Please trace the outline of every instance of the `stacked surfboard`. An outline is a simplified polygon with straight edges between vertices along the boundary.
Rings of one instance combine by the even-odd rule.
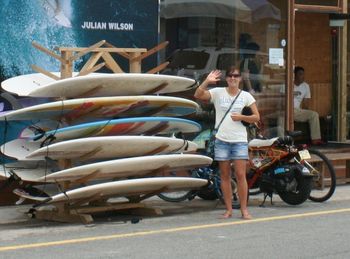
[[[39,201],[44,204],[53,203],[73,204],[82,201],[103,200],[113,197],[128,197],[165,191],[173,191],[199,188],[207,184],[206,180],[184,177],[165,177],[169,172],[196,168],[211,164],[212,159],[195,153],[197,145],[190,141],[173,137],[176,132],[191,133],[200,131],[200,124],[181,117],[195,113],[199,105],[192,101],[180,98],[160,95],[188,90],[194,87],[195,82],[191,79],[173,76],[144,74],[106,74],[97,73],[89,75],[76,77],[56,81],[40,74],[23,75],[6,80],[2,84],[2,89],[21,96],[56,98],[50,102],[32,106],[1,114],[0,119],[8,123],[28,120],[33,123],[18,134],[17,138],[1,145],[1,152],[7,156],[17,159],[17,163],[4,165],[0,172],[0,178],[5,179],[13,175],[35,185],[51,183],[65,188],[64,193],[60,192],[46,197],[28,192],[28,190],[15,190],[16,194],[23,198]],[[81,183],[86,186],[77,188]]]

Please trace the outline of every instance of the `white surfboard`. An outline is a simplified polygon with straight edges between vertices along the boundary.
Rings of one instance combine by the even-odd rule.
[[[27,96],[28,94],[33,88],[42,86],[43,85],[47,85],[57,81],[43,74],[39,73],[32,73],[34,74],[30,74],[22,75],[10,78],[1,82],[1,87],[5,90],[12,93],[19,95]],[[60,73],[56,72],[52,72],[55,76],[60,76]],[[24,94],[19,94],[19,93],[23,93]],[[29,86],[29,88],[26,87]]]
[[[22,120],[41,119],[64,120],[71,124],[75,124],[87,121],[116,118],[142,116],[146,115],[169,116],[184,116],[196,112],[199,106],[195,102],[182,98],[162,96],[125,96],[121,97],[106,97],[84,98],[59,101],[36,105],[9,112],[0,115],[0,120]]]
[[[0,169],[0,180],[6,180],[12,176],[13,175],[16,177],[20,178],[20,180],[27,182],[38,182],[37,179],[46,175],[54,172],[54,170],[57,171],[57,168],[53,167],[52,164],[46,163],[47,162],[26,161],[22,161],[20,162],[8,163],[1,166]]]
[[[88,75],[64,79],[52,82],[52,78],[43,80],[43,75],[33,74],[16,77],[3,81],[1,85],[3,89],[21,96],[44,97],[53,97],[76,98],[80,96],[88,97],[109,96],[125,96],[136,95],[159,94],[185,91],[195,87],[195,80],[183,77],[155,74],[127,73],[121,74],[94,73]]]
[[[186,133],[191,133],[200,131],[201,127],[197,122],[179,118],[167,117],[133,117],[135,118],[109,120],[86,123],[48,131],[42,134],[38,134],[31,138],[34,141],[42,142],[47,137],[52,136],[55,142],[79,138],[98,136],[134,135],[155,135],[170,134],[179,132]],[[29,137],[21,135],[20,138],[24,138]]]
[[[194,190],[203,187],[208,184],[208,180],[196,178],[184,177],[152,177],[150,178],[143,178],[139,179],[123,180],[111,182],[92,185],[72,190],[49,197],[39,197],[33,196],[25,191],[20,189],[15,189],[14,193],[21,197],[49,204],[60,203],[60,202],[69,203],[79,200],[86,199],[89,201],[114,197],[125,197],[152,193],[157,191],[168,192],[172,192],[182,190]]]
[[[177,152],[177,153],[186,152],[193,152],[197,150],[197,145],[190,141],[176,138],[161,137],[155,136],[109,136],[105,137],[95,137],[76,139],[61,142],[49,145],[41,148],[39,142],[33,142],[26,139],[17,139],[9,142],[1,146],[1,152],[7,156],[20,160],[43,160],[47,157],[53,160],[64,159],[74,159],[74,161],[101,159],[105,159],[140,156],[151,154],[163,154]]]
[[[39,183],[38,178],[40,178],[48,174],[52,173],[51,169],[47,169],[43,167],[39,167],[41,168],[34,168],[36,169],[28,168],[6,168],[5,171],[2,167],[0,170],[0,180],[6,180],[11,177],[11,175],[15,174],[16,176],[20,178],[21,181],[28,182]],[[45,183],[45,179],[41,182]]]
[[[77,181],[83,179],[93,180],[106,179],[110,179],[128,177],[147,175],[158,175],[163,172],[167,172],[181,170],[186,170],[210,165],[212,163],[212,159],[203,155],[187,154],[169,154],[167,155],[159,155],[135,157],[112,160],[79,166],[63,170],[41,177],[36,180],[39,182],[68,182]]]

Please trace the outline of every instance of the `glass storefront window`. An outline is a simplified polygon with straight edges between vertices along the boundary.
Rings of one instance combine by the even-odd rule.
[[[242,70],[249,72],[249,78],[253,88],[252,93],[256,100],[261,117],[265,136],[272,137],[278,134],[283,134],[284,100],[286,72],[285,74],[287,35],[287,2],[276,0],[227,0],[203,1],[199,2],[194,0],[160,0],[160,38],[169,41],[169,45],[163,54],[170,62],[169,66],[163,73],[180,75],[193,78],[199,81],[203,80],[210,71],[216,69],[224,70],[232,65],[236,65]],[[213,126],[213,109],[206,104],[202,104],[203,111],[197,118],[205,128]],[[225,81],[223,77],[218,86],[225,86]],[[188,98],[193,98],[193,93],[189,93]],[[241,88],[246,89],[244,83]]]

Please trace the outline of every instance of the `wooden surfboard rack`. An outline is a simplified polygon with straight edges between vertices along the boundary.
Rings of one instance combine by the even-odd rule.
[[[86,203],[88,201],[86,199],[82,200],[70,205],[66,203],[64,204],[58,204],[53,208],[41,207],[37,209],[32,209],[28,214],[35,218],[43,220],[60,222],[69,223],[76,223],[91,224],[94,220],[92,215],[98,213],[114,211],[118,212],[119,214],[123,214],[145,216],[159,216],[164,214],[160,208],[153,208],[140,201],[154,195],[156,193],[152,193],[141,196],[137,196],[130,198],[130,202],[107,202],[103,199],[92,202]],[[96,194],[94,197],[88,197],[91,199],[96,198]],[[158,193],[162,191],[157,191]]]
[[[32,42],[33,47],[59,61],[60,65],[59,71],[61,75],[54,74],[36,65],[32,64],[32,69],[53,79],[58,80],[73,77],[74,62],[86,55],[90,56],[76,76],[83,76],[97,71],[104,67],[115,73],[125,73],[114,57],[116,53],[118,56],[127,60],[129,64],[129,73],[142,73],[142,60],[152,55],[165,48],[169,42],[165,41],[150,49],[142,48],[119,48],[104,40],[102,40],[88,47],[57,47],[51,50],[35,42]],[[27,213],[38,219],[61,222],[75,222],[88,224],[93,222],[92,214],[111,211],[116,211],[123,213],[151,216],[163,215],[162,209],[148,207],[141,201],[164,191],[162,190],[157,190],[150,193],[127,197],[129,202],[109,202],[103,197],[99,197],[99,193],[71,203],[67,202],[46,206],[46,205],[32,209]],[[90,178],[100,172],[96,171],[91,174],[75,182],[68,182],[58,183],[63,190],[67,190],[72,184],[88,182]],[[67,159],[58,160],[60,169],[66,169],[72,167],[74,161]],[[166,68],[169,62],[165,62],[144,73],[154,74]],[[147,94],[158,91],[167,86],[165,84],[161,84]],[[94,152],[100,152],[97,148],[91,153],[85,155],[86,159]],[[159,168],[157,172],[163,171],[166,168]],[[91,94],[91,91],[80,96]],[[92,88],[92,92],[98,90]],[[166,148],[164,145],[160,150]]]
[[[112,54],[117,54],[128,61],[129,65],[129,73],[142,73],[142,60],[159,51],[167,46],[169,42],[167,40],[148,50],[145,48],[119,48],[104,40],[102,40],[88,47],[56,47],[54,51],[46,48],[35,42],[32,42],[33,47],[50,56],[56,59],[60,62],[60,77],[36,65],[32,65],[32,69],[37,72],[41,73],[55,80],[61,80],[59,79],[69,78],[73,76],[74,61],[86,55],[91,54],[89,58],[85,63],[80,71],[79,70],[78,76],[86,75],[95,72],[104,67],[106,67],[114,73],[124,73],[124,72]],[[166,68],[169,62],[165,62],[148,71],[145,73],[154,74]],[[101,59],[103,61],[98,63]]]
[[[33,217],[43,220],[67,223],[76,223],[91,224],[94,220],[92,215],[97,213],[113,211],[116,211],[121,214],[148,216],[158,216],[163,215],[162,209],[147,206],[142,201],[148,198],[156,195],[164,191],[164,188],[141,195],[133,195],[126,197],[130,201],[126,202],[107,202],[108,199],[101,197],[100,193],[97,193],[88,197],[70,203],[68,202],[64,202],[48,206],[42,206],[37,209],[33,208],[27,213]],[[68,190],[73,185],[80,183],[87,183],[91,178],[100,172],[98,170],[87,176],[71,182],[65,182],[57,183],[63,191]],[[72,165],[72,161],[67,159],[60,160],[62,168],[68,168]],[[167,167],[162,167],[153,171],[149,174],[160,174],[169,168]]]

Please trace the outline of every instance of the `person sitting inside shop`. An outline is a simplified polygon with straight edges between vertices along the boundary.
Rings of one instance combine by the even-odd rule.
[[[304,80],[304,76],[305,72],[304,68],[300,66],[296,66],[294,70],[294,121],[299,122],[308,122],[310,130],[311,138],[311,143],[314,145],[320,145],[325,143],[321,139],[319,116],[317,112],[307,109],[303,109],[303,107],[309,107],[309,101],[311,98],[310,88],[308,84]]]
[[[243,83],[243,90],[247,91],[251,93],[257,93],[262,92],[262,85],[260,80],[261,74],[260,69],[261,71],[261,65],[258,61],[256,56],[256,52],[260,50],[260,46],[257,43],[253,42],[249,42],[251,43],[247,43],[241,51],[243,52],[243,59],[240,64],[240,70],[242,71]]]

